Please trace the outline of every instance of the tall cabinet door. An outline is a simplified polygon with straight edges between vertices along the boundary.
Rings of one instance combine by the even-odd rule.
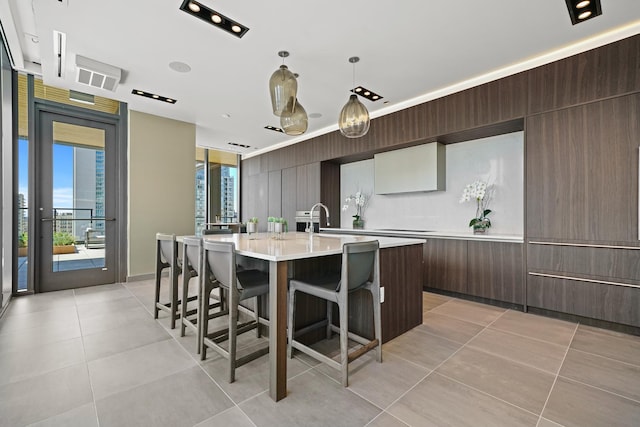
[[[528,306],[640,327],[640,316],[637,309],[640,304],[640,275],[637,265],[640,254],[640,242],[638,238],[638,167],[640,136],[640,95],[635,94],[582,105],[529,117],[526,124],[527,142],[527,302]]]
[[[526,129],[527,139],[527,234],[530,239],[554,239],[609,242],[638,242],[638,147],[640,143],[640,95],[631,95],[588,104],[533,116],[527,119]]]

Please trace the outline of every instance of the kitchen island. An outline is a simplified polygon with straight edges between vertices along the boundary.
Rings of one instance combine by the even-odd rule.
[[[378,240],[380,245],[380,286],[385,289],[382,307],[382,337],[385,342],[422,323],[422,263],[425,240],[405,237],[357,236],[292,232],[282,234],[280,239],[275,239],[267,233],[222,235],[204,235],[203,239],[235,243],[237,255],[251,259],[268,261],[270,279],[269,299],[269,319],[270,397],[276,401],[286,397],[286,344],[287,288],[288,278],[292,276],[301,277],[318,274],[338,267],[343,244],[352,242]],[[358,300],[362,296],[355,295],[350,301],[350,326],[361,335],[367,336],[372,333],[372,314],[358,307],[371,305],[359,304]],[[297,318],[310,323],[318,320],[313,317],[325,311],[318,302],[301,305],[307,311]]]

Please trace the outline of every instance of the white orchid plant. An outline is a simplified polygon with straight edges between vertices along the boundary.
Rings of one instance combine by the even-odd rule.
[[[490,192],[488,184],[484,181],[478,180],[464,187],[460,202],[461,203],[473,200],[476,202],[476,217],[471,220],[468,227],[479,228],[487,228],[491,227],[491,222],[487,217],[492,211],[488,207],[490,200]]]
[[[345,204],[342,209],[343,211],[347,211],[352,203],[356,209],[356,214],[352,216],[356,221],[361,219],[364,209],[368,202],[368,196],[362,193],[362,191],[358,191],[353,195],[348,196],[345,200]]]

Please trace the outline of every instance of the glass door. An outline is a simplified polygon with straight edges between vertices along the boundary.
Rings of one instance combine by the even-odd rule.
[[[116,274],[115,262],[117,249],[114,244],[116,235],[115,160],[116,125],[43,111],[40,115],[36,157],[36,235],[38,239],[36,250],[36,286],[38,293],[115,282]]]

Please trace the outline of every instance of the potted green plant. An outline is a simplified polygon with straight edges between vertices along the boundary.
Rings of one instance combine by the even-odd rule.
[[[27,256],[28,250],[28,234],[25,232],[23,232],[19,234],[18,239],[18,255],[19,257],[23,257]]]
[[[269,234],[270,235],[274,232],[275,228],[276,218],[272,216],[269,216],[267,219],[267,231]]]
[[[65,232],[54,232],[53,237],[53,254],[67,254],[76,252],[75,242],[75,238],[72,234]]]
[[[273,230],[276,238],[279,238],[281,234],[284,230],[284,226],[283,223],[284,219],[282,218],[274,218],[274,226]]]
[[[250,234],[258,232],[257,231],[258,219],[257,217],[253,217],[249,219],[247,223],[247,233]]]

